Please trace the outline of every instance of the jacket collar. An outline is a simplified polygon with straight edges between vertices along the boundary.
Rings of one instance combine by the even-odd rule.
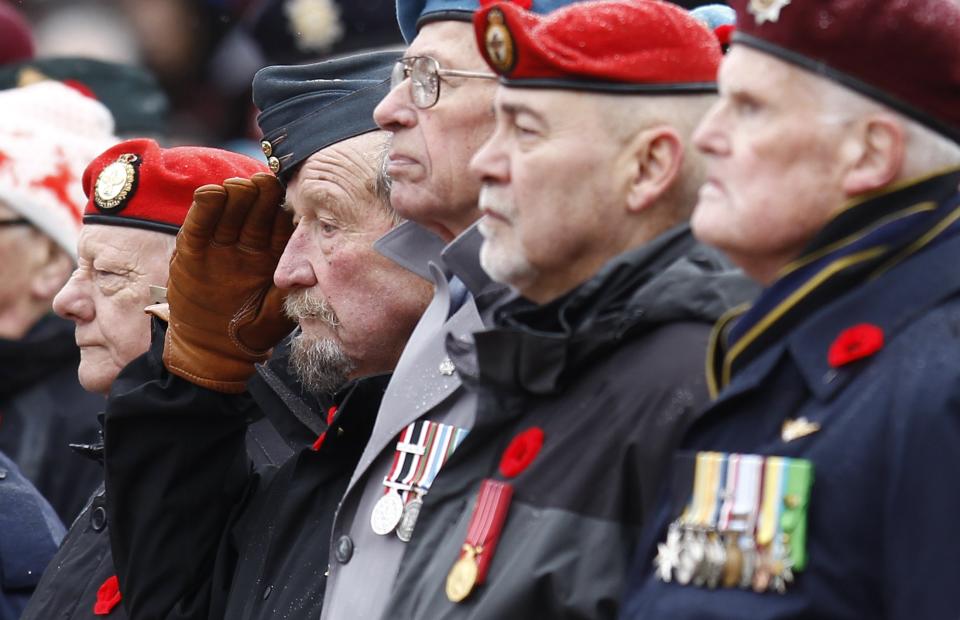
[[[489,383],[502,388],[544,394],[560,391],[565,377],[614,346],[624,337],[633,337],[666,322],[681,320],[713,321],[729,306],[756,291],[741,275],[733,275],[719,255],[697,244],[685,224],[667,232],[647,244],[612,259],[595,276],[566,295],[541,307],[516,296],[497,309],[494,328],[474,334],[473,343],[447,338],[448,353],[465,381]]]
[[[474,297],[478,298],[495,291],[503,291],[506,287],[491,280],[480,264],[479,255],[483,240],[478,228],[478,223],[474,223],[445,247],[441,253],[442,262],[452,274],[459,278]]]
[[[708,360],[708,381],[713,390],[724,388],[736,373],[744,369],[767,348],[786,338],[809,317],[848,292],[878,278],[918,252],[926,251],[957,233],[960,214],[957,185],[960,180],[960,169],[951,169],[897,185],[884,192],[847,205],[827,224],[801,256],[782,271],[777,280],[757,299],[756,303],[725,331],[722,338],[713,338],[718,345]]]
[[[947,299],[960,294],[960,269],[955,268],[960,258],[960,237],[954,237],[915,256],[884,275],[851,292],[813,317],[789,336],[787,346],[811,392],[819,399],[826,400],[831,398],[851,381],[864,367],[866,360],[835,369],[828,364],[828,350],[840,331],[848,327],[862,323],[870,323],[881,328],[887,341],[906,328],[917,318]]]
[[[442,264],[441,253],[444,247],[443,241],[433,233],[413,222],[407,221],[394,228],[384,235],[374,243],[374,249],[382,255],[408,270],[432,283],[432,279],[429,269],[429,263]]]

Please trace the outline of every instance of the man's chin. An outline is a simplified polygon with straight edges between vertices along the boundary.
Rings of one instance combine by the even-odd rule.
[[[108,371],[97,368],[92,369],[84,367],[82,361],[78,371],[78,379],[81,386],[85,390],[92,393],[98,393],[106,395],[109,391],[112,384],[118,375],[120,370]]]

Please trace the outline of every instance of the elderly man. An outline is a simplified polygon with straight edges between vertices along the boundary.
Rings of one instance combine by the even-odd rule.
[[[508,284],[520,294],[498,307],[492,328],[475,333],[470,341],[447,337],[448,354],[479,403],[473,428],[424,499],[415,535],[408,546],[385,618],[502,617],[615,618],[629,558],[679,432],[706,397],[702,360],[710,327],[746,287],[713,252],[697,245],[685,224],[701,179],[699,159],[685,152],[691,132],[712,98],[721,45],[711,32],[681,8],[653,0],[578,3],[541,17],[508,2],[488,4],[474,16],[477,41],[490,67],[502,77],[495,101],[495,132],[473,157],[471,171],[481,182],[481,264],[494,280]]]
[[[52,315],[51,302],[73,269],[81,215],[85,201],[80,181],[85,165],[114,141],[112,115],[103,105],[58,82],[0,91],[0,279],[0,449],[15,461],[68,524],[77,516],[102,475],[98,466],[78,458],[69,445],[95,442],[99,430],[95,415],[103,409],[103,397],[85,392],[77,381],[76,368],[79,357],[71,323]]]
[[[433,274],[436,295],[414,331],[385,396],[374,429],[336,515],[324,619],[375,618],[382,615],[408,539],[412,534],[418,502],[405,502],[390,470],[395,460],[404,457],[405,436],[431,423],[456,444],[470,429],[477,404],[473,395],[464,390],[442,345],[447,333],[461,337],[481,328],[492,304],[503,296],[505,288],[490,281],[478,263],[479,233],[473,225],[481,215],[477,205],[479,182],[466,174],[469,160],[493,128],[491,105],[496,84],[473,40],[470,20],[478,0],[397,0],[397,14],[401,31],[410,45],[393,70],[390,92],[373,112],[377,124],[391,135],[385,170],[392,180],[390,201],[400,215],[410,220],[377,243],[378,252],[409,268]],[[566,4],[567,0],[537,0],[532,9],[542,12]],[[418,481],[418,497],[429,492],[429,482]],[[442,260],[433,259],[431,253],[436,246],[443,247]]]
[[[626,618],[949,618],[960,612],[955,518],[960,500],[948,484],[958,473],[960,357],[957,326],[960,322],[957,225],[960,175],[960,79],[953,69],[960,60],[960,6],[951,0],[788,3],[735,1],[739,30],[720,74],[721,98],[696,133],[696,144],[708,157],[708,173],[692,222],[697,236],[722,250],[767,288],[752,307],[719,324],[708,370],[719,398],[686,435],[673,486],[638,563]]]
[[[333,515],[372,426],[388,376],[431,293],[427,280],[375,253],[373,243],[399,221],[386,201],[386,187],[380,175],[385,137],[372,121],[372,109],[382,97],[397,53],[374,52],[298,67],[272,67],[259,72],[253,85],[268,163],[286,186],[286,211],[279,208],[284,191],[276,177],[264,174],[199,188],[178,242],[168,289],[170,327],[146,355],[133,362],[113,387],[106,414],[107,466],[113,545],[124,600],[132,618],[230,618],[318,617],[322,605]],[[265,392],[279,405],[267,413],[294,453],[282,467],[251,470],[243,452],[252,392],[259,405]],[[247,387],[247,381],[273,345],[298,324],[287,359],[262,366]]]
[[[73,322],[81,355],[77,373],[84,389],[106,395],[123,366],[148,349],[150,338],[150,318],[141,310],[152,302],[151,288],[165,286],[174,242],[196,186],[266,170],[263,165],[247,157],[214,149],[183,147],[163,150],[151,140],[141,139],[119,143],[99,155],[86,167],[82,188],[88,196],[78,243],[78,267],[54,300],[54,311]],[[107,499],[102,482],[74,523],[25,610],[23,619],[117,617],[124,617],[111,552],[105,506]],[[103,455],[102,442],[83,450],[99,471]]]

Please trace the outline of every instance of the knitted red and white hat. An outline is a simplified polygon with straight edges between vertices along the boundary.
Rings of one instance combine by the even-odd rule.
[[[114,122],[110,112],[99,102],[59,82],[47,81],[19,88],[0,91],[0,203],[15,211],[49,236],[75,258],[82,214],[86,201],[81,181],[86,165],[106,148],[118,140],[113,134]]]

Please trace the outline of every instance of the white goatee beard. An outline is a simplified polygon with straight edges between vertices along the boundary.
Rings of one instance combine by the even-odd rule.
[[[331,338],[307,336],[301,332],[294,336],[290,343],[289,367],[304,388],[314,393],[333,393],[345,384],[356,365],[344,352],[339,342]],[[306,289],[289,294],[284,303],[284,311],[289,318],[298,321],[306,318],[317,319],[336,331],[340,324],[339,318],[326,300],[311,297]]]

